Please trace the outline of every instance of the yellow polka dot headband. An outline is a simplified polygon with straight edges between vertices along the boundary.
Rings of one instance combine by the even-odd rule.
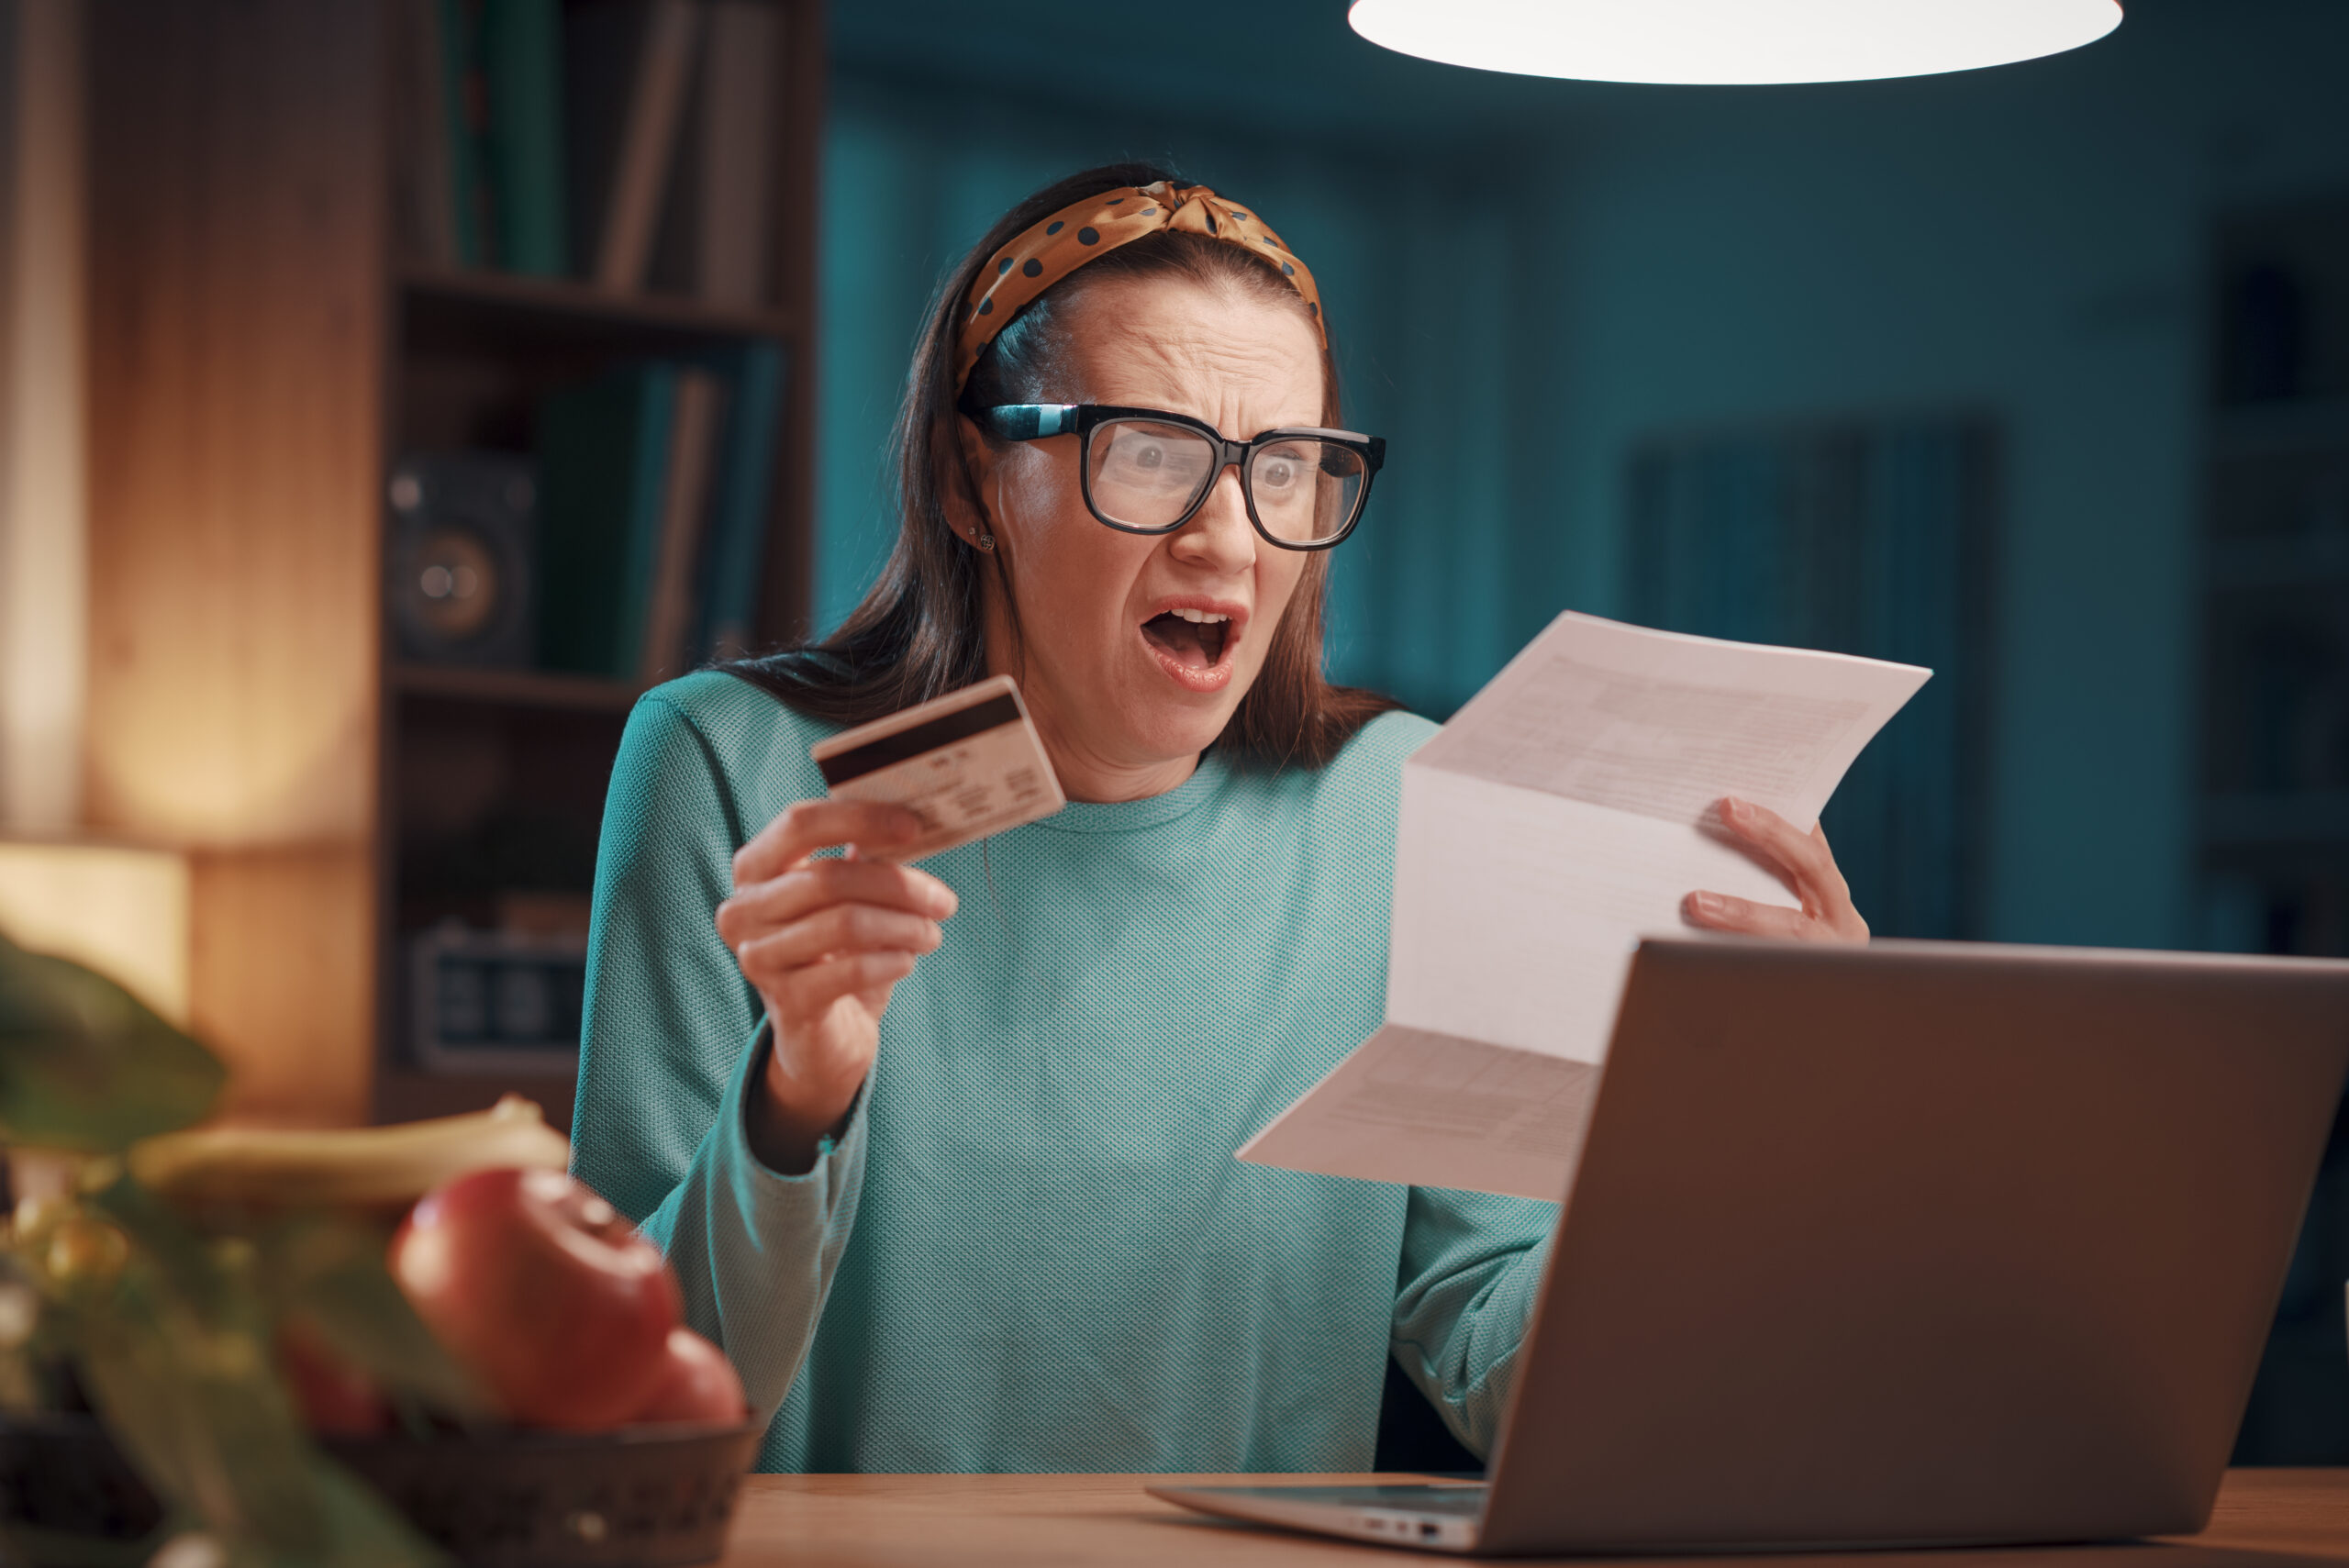
[[[973,284],[958,344],[956,385],[965,383],[984,347],[1030,302],[1088,261],[1162,229],[1201,234],[1241,247],[1274,264],[1303,298],[1324,341],[1317,288],[1308,269],[1252,213],[1220,197],[1205,186],[1177,186],[1163,180],[1145,186],[1113,189],[1074,203],[1031,226],[992,259]]]

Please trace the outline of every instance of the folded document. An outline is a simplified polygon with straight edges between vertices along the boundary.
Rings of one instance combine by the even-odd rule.
[[[1778,905],[1794,902],[1787,885],[1731,840],[1714,812],[1720,796],[1737,795],[1809,828],[1857,753],[1932,673],[1919,666],[1664,633],[1569,612],[1553,622],[1405,765],[1398,827],[1386,1025],[1238,1151],[1252,1162],[1325,1173],[1559,1200],[1567,1191],[1631,954],[1642,934],[1689,934],[1679,910],[1686,894],[1703,888]]]

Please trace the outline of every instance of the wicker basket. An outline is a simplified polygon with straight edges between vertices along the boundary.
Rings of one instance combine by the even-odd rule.
[[[422,1441],[394,1438],[327,1440],[328,1451],[378,1490],[398,1511],[469,1568],[663,1568],[708,1562],[721,1555],[744,1472],[751,1461],[762,1432],[747,1423],[724,1427],[665,1426],[580,1435],[518,1431]]]
[[[403,1437],[325,1440],[326,1449],[467,1568],[676,1568],[710,1562],[721,1556],[742,1476],[755,1452],[761,1430],[746,1422],[736,1426],[658,1426],[593,1434],[506,1431],[413,1440]],[[136,1542],[156,1529],[161,1511],[93,1416],[58,1415],[0,1419],[0,1519],[52,1533]]]

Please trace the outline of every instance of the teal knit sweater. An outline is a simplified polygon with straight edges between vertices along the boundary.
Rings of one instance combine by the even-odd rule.
[[[1405,714],[1377,718],[1325,769],[1241,773],[1209,756],[1172,793],[1131,803],[1085,805],[925,862],[961,897],[942,946],[898,986],[883,1021],[876,1064],[841,1140],[800,1176],[765,1169],[746,1144],[744,1108],[766,1054],[761,1006],[712,924],[736,849],[790,802],[824,792],[807,749],[827,730],[732,676],[706,672],[656,689],[631,715],[608,795],[596,878],[574,1152],[576,1173],[647,1228],[679,1272],[692,1325],[725,1347],[769,1427],[762,1466],[779,1471],[1355,1471],[1368,1468],[1390,1350],[1472,1450],[1488,1450],[1542,1267],[1555,1206],[1288,1173],[1236,1162],[1231,1152],[1381,1022],[1399,765],[1432,728]]]

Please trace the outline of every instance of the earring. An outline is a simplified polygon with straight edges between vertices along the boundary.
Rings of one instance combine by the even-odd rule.
[[[991,531],[982,528],[975,540],[976,547],[983,551],[991,552],[996,549],[996,540]]]

